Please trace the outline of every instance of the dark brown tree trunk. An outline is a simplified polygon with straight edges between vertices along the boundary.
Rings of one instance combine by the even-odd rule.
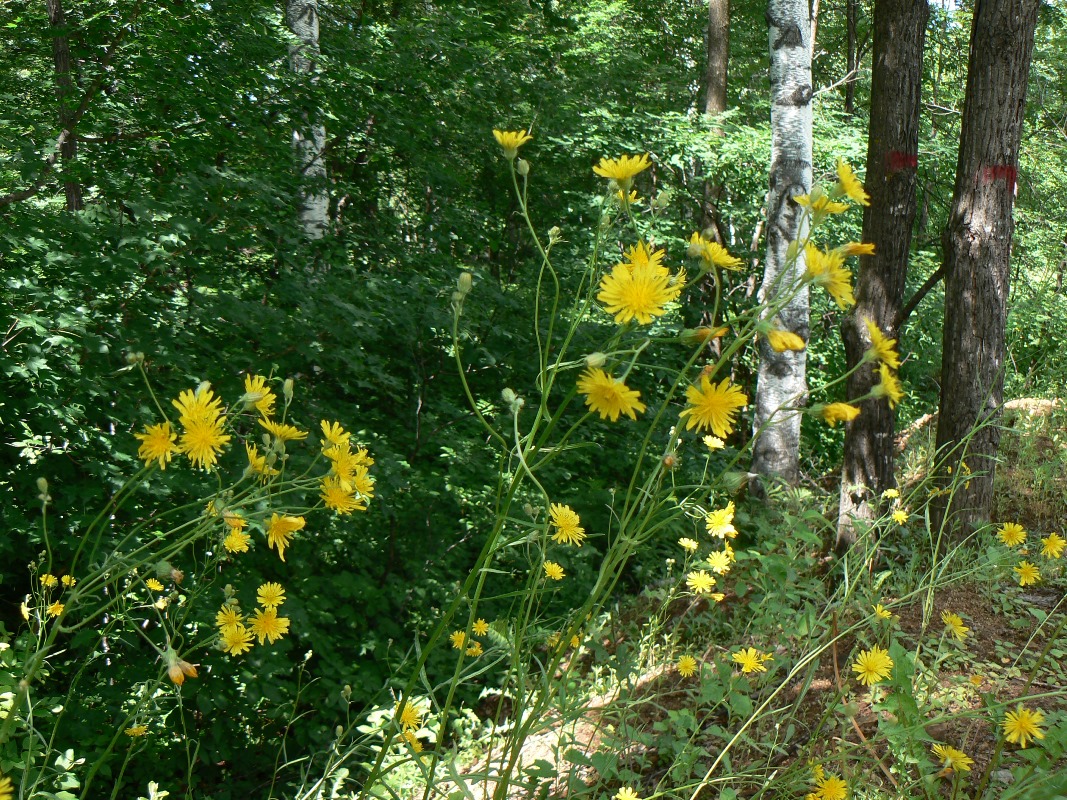
[[[727,109],[727,84],[729,53],[729,37],[730,15],[729,0],[708,0],[709,12],[707,34],[707,63],[704,82],[704,93],[703,112],[710,118],[715,118]],[[721,244],[725,244],[720,228],[717,210],[723,187],[712,179],[704,178],[704,204],[701,224],[703,228],[713,230],[715,239]],[[712,135],[722,136],[722,129],[715,128]]]
[[[65,14],[60,0],[47,0],[47,11],[52,33],[53,55],[59,126],[61,132],[69,132],[60,145],[60,158],[64,172],[68,170],[76,156],[77,148],[76,139],[70,134],[74,123],[75,109],[70,105],[73,98],[73,82],[71,76],[71,61],[69,40],[64,29],[66,25]],[[76,180],[64,179],[64,188],[67,211],[82,210],[83,204],[81,186]]]
[[[857,302],[841,328],[849,370],[860,363],[871,342],[865,321],[874,322],[889,338],[898,338],[899,315],[903,301],[913,222],[916,210],[916,175],[923,49],[929,6],[925,0],[876,0],[873,15],[874,34],[873,75],[865,185],[871,200],[864,213],[862,241],[875,244],[875,255],[861,257],[855,292]],[[837,547],[845,550],[856,539],[855,519],[869,520],[877,516],[877,504],[882,492],[893,485],[894,413],[883,398],[861,402],[861,414],[848,426],[845,439]],[[866,395],[878,380],[874,367],[865,365],[848,377],[847,395],[850,400]]]
[[[846,0],[847,56],[847,80],[845,88],[845,111],[850,114],[855,114],[855,81],[858,68],[857,18],[858,14],[858,0]],[[928,6],[924,0],[914,5],[924,7],[928,16]]]
[[[1040,0],[978,0],[975,4],[955,187],[949,218],[943,237],[945,272],[945,306],[941,399],[936,443],[940,457],[958,475],[961,460],[973,471],[973,478],[955,489],[949,506],[949,495],[938,495],[931,509],[933,520],[938,529],[944,521],[955,535],[965,535],[989,519],[999,431],[995,425],[1002,400],[1010,252],[1013,229],[1012,212],[1028,76]]]

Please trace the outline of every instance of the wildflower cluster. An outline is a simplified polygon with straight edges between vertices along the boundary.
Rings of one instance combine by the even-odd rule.
[[[1021,555],[1028,555],[1026,544],[1028,534],[1023,526],[1014,522],[1005,522],[995,533],[997,540],[1010,549],[1020,548]],[[1049,566],[1063,558],[1067,543],[1067,539],[1052,531],[1048,536],[1040,539],[1041,546],[1040,554],[1044,562]],[[1037,583],[1042,579],[1041,567],[1028,559],[1022,559],[1012,568],[1021,587]]]
[[[397,703],[394,711],[393,718],[400,730],[401,737],[411,748],[416,753],[422,752],[423,746],[417,735],[417,731],[422,727],[423,713],[409,698],[408,699]]]
[[[473,637],[483,638],[489,633],[490,627],[486,620],[479,618],[471,624],[471,632],[472,636],[468,637],[467,633],[463,630],[456,630],[451,633],[449,638],[454,649],[465,650],[465,654],[469,657],[477,657],[483,655],[484,651],[482,643]]]
[[[219,637],[218,642],[219,649],[231,656],[242,655],[252,649],[254,639],[261,645],[267,640],[272,644],[290,632],[290,619],[279,615],[279,608],[285,601],[285,591],[279,583],[268,582],[259,586],[257,592],[257,606],[250,617],[245,616],[236,597],[229,596],[216,615],[216,625]]]

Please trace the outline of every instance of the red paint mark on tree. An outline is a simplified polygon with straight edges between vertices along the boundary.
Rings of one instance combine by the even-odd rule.
[[[990,183],[1001,179],[1005,180],[1008,187],[1013,189],[1015,185],[1017,177],[1017,170],[1014,166],[1008,165],[987,165],[982,168],[981,177],[983,183]]]
[[[886,158],[887,172],[894,173],[910,168],[917,168],[917,155],[893,150],[886,152]]]

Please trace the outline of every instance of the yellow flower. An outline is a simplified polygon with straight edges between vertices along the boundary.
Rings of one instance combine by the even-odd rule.
[[[1050,559],[1058,559],[1062,557],[1067,544],[1067,540],[1053,531],[1048,537],[1041,539],[1042,545],[1041,555]]]
[[[947,745],[938,744],[934,744],[932,748],[934,755],[939,758],[946,769],[964,772],[970,771],[974,761],[962,751]]]
[[[803,195],[799,195],[794,198],[799,205],[807,207],[811,209],[813,219],[817,224],[831,214],[838,214],[849,210],[848,204],[833,201],[820,187],[814,187],[811,193]]]
[[[322,420],[320,423],[320,427],[323,433],[323,439],[322,448],[323,454],[332,447],[348,446],[350,439],[350,434],[344,430],[339,423]]]
[[[286,601],[284,589],[280,584],[273,582],[267,582],[259,586],[257,590],[257,602],[266,609],[277,608]]]
[[[237,656],[249,651],[252,647],[254,637],[253,633],[242,624],[235,625],[222,628],[220,632],[220,649],[231,656]]]
[[[882,619],[892,619],[892,613],[885,608],[882,604],[876,604],[873,608],[876,616]]]
[[[858,681],[865,685],[870,686],[890,676],[893,668],[893,662],[886,649],[874,647],[869,650],[860,652],[852,666]]]
[[[1040,579],[1039,569],[1034,565],[1028,561],[1024,560],[1012,569],[1019,576],[1019,586],[1025,586],[1037,583]]]
[[[998,539],[1004,544],[1010,547],[1014,547],[1026,541],[1026,530],[1018,523],[1009,522],[1003,524],[996,534]]]
[[[14,794],[14,789],[12,781],[10,777],[0,775],[0,800],[13,800]]]
[[[699,388],[693,385],[686,389],[686,397],[689,405],[680,413],[680,417],[689,417],[686,421],[686,429],[710,430],[715,436],[726,437],[733,431],[737,412],[748,404],[748,398],[739,388],[731,384],[730,379],[725,379],[717,385],[713,384],[706,375],[701,375]]]
[[[267,536],[269,548],[278,548],[279,558],[284,562],[284,551],[290,544],[294,533],[304,528],[305,524],[305,518],[280,515],[274,512],[268,525]]]
[[[601,369],[589,368],[581,375],[577,384],[578,391],[586,396],[585,404],[593,411],[599,414],[602,419],[609,419],[613,422],[617,421],[620,415],[626,415],[635,421],[637,413],[643,413],[647,406],[639,400],[640,393],[627,387],[624,381],[613,377]]]
[[[678,540],[678,545],[688,552],[692,553],[696,551],[699,545],[697,541],[687,537],[683,537]]]
[[[616,323],[624,324],[635,318],[639,324],[651,324],[653,317],[665,315],[667,304],[677,299],[682,285],[664,269],[651,263],[639,264],[615,264],[610,273],[604,275],[600,282],[597,299],[604,304],[605,310],[614,317]]]
[[[261,417],[258,421],[261,426],[265,428],[278,440],[282,442],[306,439],[308,433],[288,424],[275,422]]]
[[[868,319],[864,321],[872,343],[865,357],[869,360],[876,360],[893,369],[899,369],[900,365],[899,357],[894,348],[898,340],[886,338],[876,323]]]
[[[848,795],[848,788],[847,783],[838,777],[833,775],[826,775],[824,778],[816,783],[816,790],[812,793],[816,800],[845,800]]]
[[[641,198],[639,198],[636,190],[633,190],[628,193],[624,193],[621,189],[614,194],[615,198],[622,206],[631,205],[639,202]]]
[[[394,713],[394,718],[403,730],[416,730],[422,727],[422,712],[408,700],[402,703],[397,703]]]
[[[692,329],[684,329],[680,335],[681,340],[688,346],[702,346],[710,342],[725,336],[730,330],[729,326],[721,326],[713,328],[707,326],[703,326]]]
[[[557,581],[562,580],[565,575],[563,567],[557,563],[551,561],[547,561],[543,563],[543,568],[546,578]]]
[[[260,475],[262,480],[279,474],[279,470],[268,465],[267,460],[267,456],[260,454],[256,445],[245,441],[245,448],[249,464],[248,469],[251,473]]]
[[[510,160],[516,158],[518,148],[534,138],[526,131],[506,131],[494,129],[493,134],[497,142],[503,150],[506,158]]]
[[[641,800],[636,791],[629,787],[624,787],[617,792],[614,796],[614,800]]]
[[[357,511],[366,511],[367,507],[363,502],[355,497],[355,488],[349,483],[336,476],[327,476],[322,479],[320,496],[326,508],[331,509],[338,515],[345,515]]]
[[[838,160],[836,167],[839,191],[854,201],[865,206],[869,206],[870,197],[865,191],[862,184],[856,176],[849,164],[842,160]]]
[[[899,525],[904,525],[908,520],[909,516],[907,512],[903,510],[899,509],[892,513],[892,519]]]
[[[941,618],[945,625],[958,640],[963,641],[966,637],[970,629],[963,622],[962,618],[957,614],[946,611],[942,611]]]
[[[277,610],[274,606],[263,609],[256,609],[253,616],[249,622],[249,629],[257,638],[261,645],[266,638],[272,644],[285,635],[289,633],[290,619],[277,616]]]
[[[729,254],[727,250],[716,242],[706,239],[698,233],[693,233],[691,237],[688,252],[691,257],[700,257],[708,268],[715,266],[730,270],[739,270],[744,266],[744,262],[740,259]]]
[[[216,615],[216,626],[223,630],[235,627],[243,623],[244,618],[238,606],[229,604],[224,604],[220,608]]]
[[[881,497],[886,500],[898,498],[901,496],[898,490],[894,488],[884,490]]]
[[[579,524],[580,518],[569,506],[560,504],[550,504],[550,511],[551,523],[555,529],[552,539],[558,543],[572,544],[580,547],[586,535],[583,528]]]
[[[793,332],[775,329],[767,330],[766,336],[768,343],[775,352],[794,351],[800,351],[805,349],[806,344],[802,338]]]
[[[723,509],[713,510],[706,515],[705,522],[708,534],[722,539],[728,537],[734,539],[737,535],[737,530],[732,523],[735,515],[735,506],[731,500]]]
[[[195,422],[216,422],[222,415],[221,399],[215,397],[212,390],[204,383],[197,391],[187,390],[180,392],[178,399],[172,401],[172,405],[179,411],[179,422],[186,427]]]
[[[247,521],[240,511],[232,510],[229,509],[223,512],[223,521],[230,529],[243,530],[247,525]]]
[[[47,608],[47,614],[52,617],[59,617],[63,612],[65,607],[63,603],[57,601],[50,604]]]
[[[159,592],[163,590],[164,588],[163,584],[155,578],[149,578],[144,582],[147,588],[153,591]]]
[[[185,423],[185,428],[179,439],[179,447],[181,452],[187,455],[194,467],[198,467],[207,470],[213,467],[217,462],[217,457],[221,452],[223,448],[231,439],[230,435],[223,433],[225,418],[221,417],[215,420],[197,419],[192,419]]]
[[[706,560],[709,567],[714,573],[721,575],[730,571],[732,560],[731,553],[727,551],[717,551],[708,555]]]
[[[741,650],[732,654],[731,659],[740,666],[742,673],[747,674],[755,672],[763,672],[768,671],[764,663],[772,659],[770,655],[762,653],[754,648],[750,647]]]
[[[145,432],[133,435],[142,442],[138,451],[138,457],[144,461],[146,466],[150,465],[152,461],[156,461],[160,469],[164,469],[175,453],[180,452],[177,443],[177,435],[171,428],[170,421],[161,424],[146,426]]]
[[[401,733],[402,737],[416,754],[421,753],[423,749],[423,746],[421,742],[413,732],[409,730],[405,730]]]
[[[62,576],[60,580],[63,586],[69,588],[75,586],[78,580],[71,575],[67,574]]]
[[[705,570],[698,570],[688,572],[686,582],[688,587],[696,594],[702,594],[709,593],[716,582],[715,578]]]
[[[696,673],[698,665],[696,659],[689,655],[682,655],[677,662],[676,668],[680,676],[684,678],[690,677]]]
[[[593,171],[600,176],[614,180],[621,185],[625,184],[638,174],[652,165],[646,153],[638,156],[622,155],[617,159],[601,158],[599,164],[593,167]]]
[[[849,242],[835,249],[845,257],[860,256],[867,256],[874,255],[876,246],[872,243]]]
[[[713,451],[725,448],[725,443],[721,438],[709,435],[705,435],[702,439],[703,442],[708,449]]]
[[[840,402],[836,402],[817,406],[812,410],[816,410],[831,427],[835,427],[837,422],[849,422],[856,418],[860,413],[860,409],[848,403]]]
[[[984,676],[977,674],[969,676],[969,681],[973,686],[979,687],[983,684],[984,680]]]
[[[1025,748],[1029,739],[1042,739],[1046,737],[1040,727],[1044,719],[1043,713],[1039,710],[1031,711],[1021,704],[1017,704],[1015,711],[1008,711],[1002,723],[1007,741],[1014,743],[1018,743],[1021,747]]]
[[[246,374],[244,382],[245,386],[245,395],[241,398],[248,408],[255,408],[262,416],[267,417],[273,414],[276,397],[267,385],[264,377],[258,375],[254,376]]]
[[[481,642],[474,641],[466,648],[466,655],[469,657],[477,657],[482,655],[484,651]]]
[[[887,365],[883,363],[879,365],[878,369],[880,381],[871,391],[872,395],[876,397],[883,397],[887,398],[890,408],[894,408],[904,397],[901,384],[898,378],[895,376]]]
[[[462,649],[466,641],[466,635],[464,631],[456,630],[449,636],[453,649]]]
[[[40,576],[39,580],[42,586],[46,588],[52,588],[58,585],[58,579],[53,575],[49,573],[45,573]]]
[[[232,527],[223,541],[224,548],[230,553],[241,553],[249,551],[249,544],[252,538],[240,529]]]
[[[843,255],[835,251],[825,252],[809,242],[805,246],[805,258],[806,270],[803,279],[818,284],[827,290],[842,310],[855,304],[851,283],[851,273],[843,267]]]
[[[147,725],[141,724],[124,729],[124,734],[130,737],[142,737],[146,735],[148,730]],[[1,793],[0,797],[4,797]],[[0,789],[2,789],[1,785]]]
[[[471,628],[474,635],[481,636],[485,636],[489,631],[489,624],[484,619],[478,618]]]

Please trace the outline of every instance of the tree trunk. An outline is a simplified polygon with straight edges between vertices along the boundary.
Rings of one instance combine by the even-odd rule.
[[[325,127],[317,122],[311,122],[304,113],[305,130],[294,129],[292,135],[293,143],[304,187],[301,198],[300,219],[306,235],[312,239],[320,239],[327,229],[329,200],[326,185],[326,169],[323,155],[326,141]],[[314,68],[314,61],[319,52],[319,23],[317,9],[317,0],[287,0],[286,11],[287,26],[301,44],[291,46],[289,51],[290,67],[294,73],[308,75],[310,81]]]
[[[50,25],[52,29],[52,39],[56,100],[57,98],[59,128],[61,132],[72,132],[75,111],[71,106],[73,95],[73,82],[71,76],[71,61],[69,39],[65,32],[66,20],[61,0],[47,0],[46,6]],[[67,211],[75,211],[83,209],[81,184],[65,175],[64,188]],[[75,138],[68,134],[60,143],[60,158],[64,173],[70,168],[77,153],[77,144]]]
[[[1013,225],[1012,212],[1027,85],[1039,0],[979,0],[975,3],[955,187],[949,218],[943,237],[945,273],[945,319],[943,337],[942,388],[936,444],[941,458],[959,474],[960,462],[965,460],[974,477],[956,488],[949,507],[947,494],[937,496],[931,510],[935,526],[946,522],[955,535],[965,535],[989,519],[999,431],[995,425],[1002,401],[1010,253]]]
[[[779,287],[790,287],[801,278],[805,268],[802,256],[790,266],[786,258],[789,243],[803,237],[800,209],[793,197],[810,192],[812,176],[812,85],[810,49],[811,22],[807,0],[768,0],[767,20],[769,25],[772,147],[767,208],[767,257],[759,299],[764,302],[773,301]],[[762,336],[759,345],[760,361],[756,392],[754,428],[753,472],[762,476],[777,476],[793,484],[799,477],[800,415],[793,409],[801,402],[806,391],[806,351],[776,353]],[[809,331],[808,292],[806,287],[779,313],[780,328],[796,333],[807,342]]]
[[[916,176],[923,49],[929,6],[925,0],[876,0],[873,15],[874,37],[872,90],[866,168],[866,188],[871,200],[864,212],[862,241],[875,244],[875,255],[861,257],[855,290],[856,304],[842,326],[848,371],[857,366],[871,343],[865,322],[872,321],[890,338],[897,338],[916,206]],[[860,403],[861,414],[846,427],[837,544],[839,550],[847,549],[856,538],[854,519],[870,520],[878,515],[877,505],[883,491],[893,486],[894,441],[894,414],[884,397]],[[846,383],[849,401],[867,394],[878,381],[874,366],[864,366],[852,373]],[[849,0],[850,10],[856,0]]]
[[[727,99],[727,84],[729,53],[729,35],[730,15],[729,0],[708,0],[709,13],[707,35],[707,65],[705,75],[703,112],[711,119],[726,111]],[[721,244],[726,244],[720,228],[717,210],[723,187],[714,181],[704,178],[704,204],[701,225],[714,231],[716,240]],[[723,132],[720,128],[715,128],[712,135],[721,137]]]
[[[858,69],[858,51],[857,32],[858,0],[846,0],[847,55],[846,68],[847,72],[845,90],[845,111],[849,114],[855,114],[855,86]],[[921,0],[913,5],[923,8],[928,17],[928,6],[925,0]]]

